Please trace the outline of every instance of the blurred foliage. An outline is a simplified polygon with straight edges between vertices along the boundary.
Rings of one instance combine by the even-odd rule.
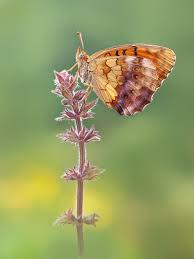
[[[67,125],[57,123],[53,120],[61,110],[60,101],[50,93],[53,86],[53,70],[60,70],[73,64],[78,41],[75,32],[82,31],[86,50],[90,53],[117,44],[139,42],[157,44],[170,47],[177,53],[177,63],[171,75],[156,95],[152,104],[142,113],[130,118],[121,117],[100,103],[96,109],[96,116],[93,122],[104,138],[102,142],[88,145],[89,157],[92,163],[106,169],[106,173],[98,181],[85,185],[85,211],[89,213],[96,212],[102,216],[96,230],[85,226],[86,258],[99,259],[149,259],[194,258],[194,202],[194,136],[193,103],[194,89],[193,84],[194,36],[193,31],[194,23],[193,14],[194,2],[190,0],[180,1],[157,0],[139,1],[106,1],[28,0],[0,0],[0,69],[1,73],[0,80],[1,87],[0,102],[0,134],[1,138],[0,165],[0,220],[1,228],[0,259],[42,258],[76,258],[76,243],[75,232],[71,226],[60,228],[52,228],[52,222],[63,210],[74,206],[75,185],[63,183],[60,177],[64,170],[74,164],[77,154],[76,149],[67,144],[60,144],[55,135],[65,129]]]

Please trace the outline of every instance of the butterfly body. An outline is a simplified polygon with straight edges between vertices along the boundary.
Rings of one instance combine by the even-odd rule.
[[[154,94],[169,74],[174,66],[176,57],[174,53],[171,49],[154,45],[136,44],[131,45],[123,45],[100,51],[90,56],[84,51],[78,48],[76,55],[76,59],[78,66],[78,73],[81,80],[84,84],[91,86],[98,96],[109,108],[113,108],[121,115],[129,116],[141,111],[151,102]]]

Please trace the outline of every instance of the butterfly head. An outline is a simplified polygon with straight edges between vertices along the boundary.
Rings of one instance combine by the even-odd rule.
[[[85,61],[86,63],[89,57],[87,53],[79,47],[77,50],[76,55],[76,61],[78,64],[84,62]]]

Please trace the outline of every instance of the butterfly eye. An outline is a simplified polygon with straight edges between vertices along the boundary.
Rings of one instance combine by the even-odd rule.
[[[79,56],[80,59],[83,59],[84,55],[83,53],[80,53]]]
[[[80,52],[78,56],[78,61],[79,59],[82,63],[82,61],[87,61],[88,57],[88,55],[83,51],[81,52]]]

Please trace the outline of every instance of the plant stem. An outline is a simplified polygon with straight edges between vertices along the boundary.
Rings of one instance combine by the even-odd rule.
[[[78,160],[77,164],[71,169],[66,170],[63,177],[66,181],[76,181],[77,185],[76,192],[76,213],[73,213],[73,209],[69,209],[62,214],[55,222],[55,224],[71,224],[76,226],[77,236],[78,249],[78,253],[79,257],[82,257],[84,250],[84,241],[83,224],[94,225],[98,220],[98,216],[94,213],[87,216],[83,216],[83,206],[84,184],[84,180],[93,180],[102,173],[97,167],[90,165],[89,161],[87,160],[86,143],[93,141],[100,141],[100,136],[93,126],[89,129],[84,127],[83,120],[89,119],[93,117],[92,110],[98,101],[96,100],[86,103],[86,99],[88,98],[88,91],[83,89],[75,89],[80,87],[79,86],[77,81],[78,77],[78,71],[74,77],[65,70],[64,70],[60,72],[55,72],[55,83],[56,87],[52,92],[58,96],[62,98],[61,102],[63,106],[64,110],[60,113],[60,117],[56,118],[57,121],[69,120],[73,120],[74,126],[62,133],[57,135],[62,141],[69,142],[78,146]]]
[[[82,219],[83,202],[83,181],[79,181],[78,179],[77,186],[77,218]],[[81,223],[77,225],[76,224],[77,232],[77,236],[78,248],[78,252],[79,256],[81,256],[83,255],[84,245],[83,228],[83,224]]]
[[[80,178],[77,182],[77,218],[81,220],[82,220],[83,206],[83,180],[81,179]],[[78,165],[79,169],[79,173],[82,175],[86,160],[86,153],[85,146],[84,142],[80,142],[78,147],[79,153],[79,163]],[[81,223],[76,226],[77,230],[77,234],[78,250],[79,256],[82,256],[83,254],[84,247],[83,228],[83,224]],[[78,133],[79,132],[81,131],[83,127],[82,120],[79,118],[77,118],[75,122]]]
[[[84,245],[83,230],[83,224],[78,225],[76,226],[77,234],[78,250],[78,256],[81,256],[79,257],[83,256],[84,250]]]

